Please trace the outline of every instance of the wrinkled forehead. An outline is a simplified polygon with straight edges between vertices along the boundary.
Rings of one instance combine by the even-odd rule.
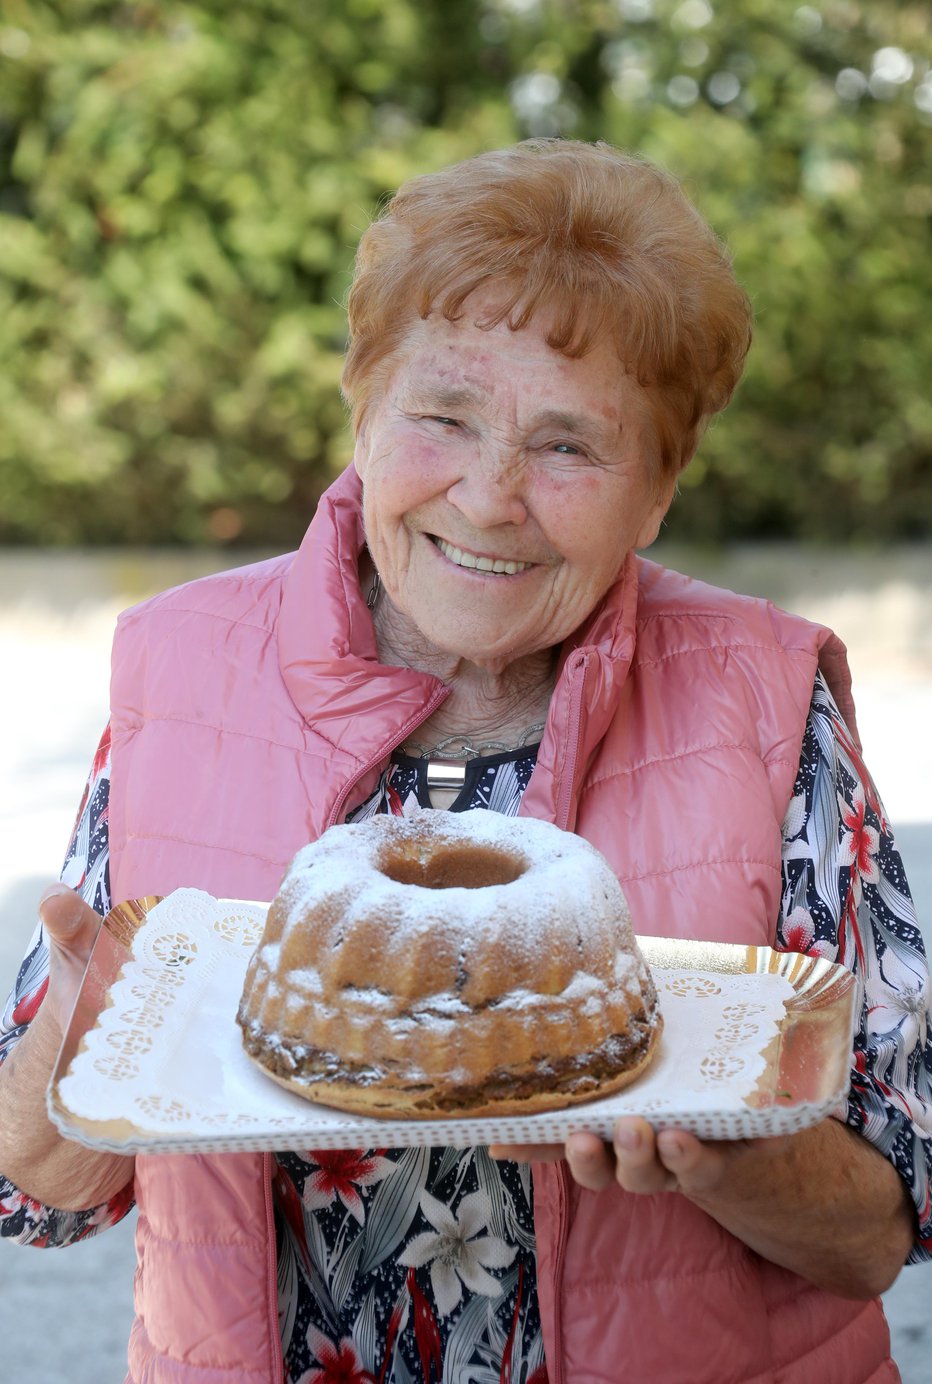
[[[498,300],[474,295],[453,320],[437,310],[412,320],[396,348],[386,360],[382,386],[407,389],[429,385],[439,394],[445,391],[453,401],[493,396],[513,385],[534,389],[550,387],[557,392],[595,391],[604,396],[609,385],[611,395],[626,371],[612,339],[605,335],[595,338],[586,353],[577,356],[555,348],[550,339],[551,313],[543,309],[518,326],[511,318],[500,316]]]

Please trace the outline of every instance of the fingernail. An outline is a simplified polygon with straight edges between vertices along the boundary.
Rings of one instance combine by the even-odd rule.
[[[64,884],[59,881],[48,886],[42,893],[39,900],[39,908],[50,898],[68,895],[73,895],[74,891]]]
[[[642,1138],[640,1131],[636,1129],[623,1128],[615,1131],[614,1140],[616,1147],[626,1152],[634,1152],[641,1146]]]
[[[75,892],[64,884],[58,883],[47,887],[41,895],[38,907],[38,914],[41,921],[46,925],[44,913],[45,904],[55,899],[69,898],[73,904],[77,899]],[[57,922],[58,928],[71,926],[77,920],[79,913],[75,907],[70,914],[63,907],[59,912]]]
[[[680,1137],[675,1134],[665,1134],[658,1139],[658,1144],[665,1159],[674,1161],[682,1157],[685,1151],[683,1143]]]
[[[567,1154],[573,1161],[584,1164],[589,1164],[595,1162],[599,1159],[600,1153],[599,1149],[590,1147],[586,1144],[581,1148],[567,1142]]]

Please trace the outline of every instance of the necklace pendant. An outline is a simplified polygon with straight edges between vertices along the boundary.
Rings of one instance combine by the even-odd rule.
[[[426,769],[428,790],[433,788],[442,789],[462,789],[465,782],[467,760],[434,760],[428,759]]]

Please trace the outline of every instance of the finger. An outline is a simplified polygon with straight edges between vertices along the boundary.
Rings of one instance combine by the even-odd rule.
[[[49,939],[64,948],[84,949],[89,947],[96,936],[100,923],[100,916],[92,910],[76,892],[65,885],[58,883],[49,886],[43,893],[39,902],[39,915]]]
[[[693,1135],[680,1129],[669,1129],[658,1132],[656,1140],[658,1157],[662,1165],[672,1174],[681,1190],[687,1193],[710,1191],[721,1185],[726,1173],[729,1157],[728,1150],[720,1145],[703,1142]]]
[[[566,1156],[573,1178],[580,1186],[593,1191],[602,1191],[615,1181],[615,1157],[611,1147],[596,1135],[588,1133],[577,1133],[569,1136],[566,1143]]]
[[[676,1178],[680,1189],[689,1195],[699,1197],[716,1193],[739,1178],[746,1182],[774,1185],[779,1174],[774,1166],[790,1157],[796,1134],[745,1140],[704,1142],[682,1130],[667,1130],[658,1135],[658,1146],[662,1162]]]
[[[676,1188],[676,1179],[658,1158],[654,1131],[646,1120],[635,1118],[618,1120],[615,1127],[613,1141],[616,1163],[616,1179],[625,1190],[642,1194],[653,1194]]]
[[[491,1145],[489,1151],[491,1158],[500,1161],[533,1162],[551,1162],[560,1161],[564,1156],[564,1147],[560,1144],[548,1145],[544,1144],[534,1145],[501,1145]]]
[[[42,1022],[52,1024],[60,1034],[64,1033],[78,995],[101,923],[101,918],[71,888],[59,883],[49,886],[40,897],[38,911],[48,945],[49,961],[49,983],[41,1006]]]

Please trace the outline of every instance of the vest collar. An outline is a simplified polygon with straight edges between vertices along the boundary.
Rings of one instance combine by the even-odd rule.
[[[634,654],[636,642],[639,562],[634,553],[628,552],[617,579],[593,613],[566,642],[561,655],[557,681],[534,772],[522,800],[521,813],[549,820],[566,830],[574,830],[581,786],[597,749],[614,718]]]
[[[440,679],[414,670],[385,665],[379,661],[373,621],[359,586],[358,561],[365,543],[361,509],[361,482],[352,463],[325,494],[285,579],[277,629],[279,666],[287,691],[312,730],[358,765],[365,765],[400,743],[449,693]]]

